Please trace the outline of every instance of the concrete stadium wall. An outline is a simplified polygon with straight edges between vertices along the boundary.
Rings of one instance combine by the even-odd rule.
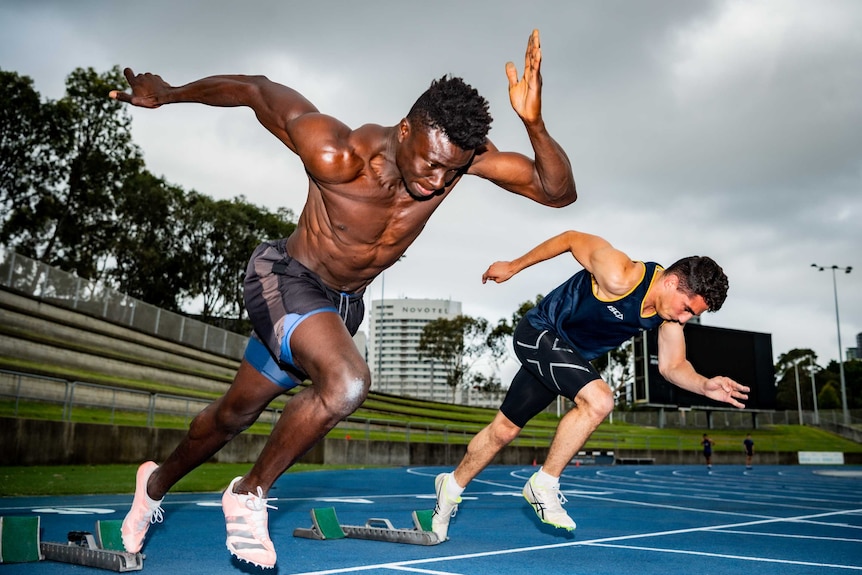
[[[182,430],[7,418],[0,418],[0,465],[61,465],[65,464],[92,465],[118,463],[139,463],[146,460],[163,461],[183,438],[186,431]],[[466,451],[466,445],[394,442],[327,438],[299,460],[304,463],[397,466],[419,465],[426,466],[456,466]],[[693,464],[703,464],[702,454],[696,450],[618,450],[613,454],[617,463]],[[235,463],[251,463],[256,459],[268,438],[262,435],[241,434],[213,457],[212,462]],[[522,465],[541,464],[547,455],[547,448],[509,446],[496,457],[493,464]],[[756,452],[754,463],[758,465],[798,463],[797,452]],[[739,465],[745,464],[742,452],[714,452],[714,465],[730,464]],[[862,453],[846,453],[846,464],[862,464]]]
[[[138,463],[148,460],[162,461],[173,451],[185,434],[184,430],[124,426],[11,418],[0,418],[0,465],[89,465],[119,463]],[[241,434],[220,451],[212,460],[218,462],[250,462],[256,460],[268,436]],[[313,451],[308,457],[316,457]]]
[[[163,461],[184,437],[185,430],[124,426],[0,417],[0,465],[58,465],[73,464],[82,465],[118,463],[137,463],[148,460]],[[324,464],[385,465],[453,465],[460,461],[465,449],[464,445],[431,444],[337,439],[326,438],[301,458],[302,462]],[[250,434],[240,434],[211,459],[215,462],[254,462],[269,436]],[[539,456],[544,457],[541,450],[510,447],[499,456],[497,463],[527,463]]]

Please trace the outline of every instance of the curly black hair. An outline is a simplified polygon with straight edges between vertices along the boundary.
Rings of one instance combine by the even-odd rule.
[[[665,273],[675,275],[679,281],[679,289],[690,295],[699,295],[704,298],[709,311],[715,312],[721,308],[726,298],[729,285],[728,279],[723,270],[714,260],[705,256],[690,256],[677,261],[666,269]]]
[[[473,150],[484,144],[492,121],[487,100],[479,94],[477,90],[464,82],[462,78],[444,75],[441,79],[432,81],[431,85],[417,100],[406,117],[412,122],[417,122],[429,128],[440,129],[452,143],[464,150]]]

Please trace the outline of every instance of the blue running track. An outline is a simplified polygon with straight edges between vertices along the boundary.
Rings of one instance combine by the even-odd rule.
[[[363,525],[368,518],[387,518],[397,527],[411,527],[411,510],[433,508],[433,478],[445,468],[406,468],[298,473],[283,476],[270,494],[278,509],[269,513],[270,531],[279,558],[275,570],[263,571],[233,559],[224,547],[224,522],[218,493],[171,494],[164,500],[165,522],[152,527],[145,546],[144,574],[177,575],[249,573],[296,574],[361,573],[371,575],[415,573],[438,575],[635,574],[643,575],[694,574],[731,575],[752,572],[761,575],[811,575],[862,572],[862,466],[762,466],[749,471],[740,466],[716,466],[710,471],[701,466],[570,466],[561,482],[567,509],[579,528],[570,533],[541,524],[521,495],[521,489],[536,467],[492,466],[469,486],[450,528],[450,541],[432,547],[349,539],[320,541],[292,537],[295,527],[311,527],[310,508],[334,506],[342,524]],[[43,541],[65,541],[68,530],[92,530],[96,519],[122,519],[132,496],[123,496],[8,498],[0,500],[0,515],[41,515]],[[45,561],[37,563],[0,565],[0,575],[34,574],[69,575],[110,572]]]

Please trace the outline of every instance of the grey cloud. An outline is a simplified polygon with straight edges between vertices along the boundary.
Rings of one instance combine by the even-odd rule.
[[[530,153],[526,137],[508,102],[503,64],[511,59],[521,71],[527,37],[534,26],[542,31],[545,120],[572,159],[581,197],[572,207],[553,211],[465,178],[408,252],[408,258],[386,273],[386,296],[451,297],[463,301],[465,311],[495,320],[508,316],[519,303],[547,291],[576,269],[574,262],[560,257],[499,286],[480,285],[481,274],[491,261],[515,257],[549,236],[570,227],[604,235],[633,257],[665,262],[696,252],[716,256],[731,276],[731,294],[725,308],[704,323],[772,333],[776,355],[793,347],[812,347],[824,358],[837,357],[831,278],[808,268],[811,261],[855,266],[856,272],[839,278],[842,336],[847,346],[862,329],[862,224],[862,39],[862,5],[854,1],[563,1],[456,1],[428,2],[393,0],[344,1],[150,2],[131,5],[97,0],[71,2],[30,0],[0,4],[0,67],[32,76],[43,96],[60,97],[65,76],[77,65],[104,69],[116,65],[158,73],[175,84],[213,73],[262,73],[299,89],[323,110],[354,126],[367,122],[395,124],[432,79],[446,73],[462,76],[489,99],[495,120],[490,137],[501,147]],[[134,113],[134,138],[144,149],[149,167],[174,183],[222,198],[242,193],[255,203],[301,209],[305,179],[298,161],[243,111],[169,107]],[[374,282],[368,295],[379,298],[381,282]]]

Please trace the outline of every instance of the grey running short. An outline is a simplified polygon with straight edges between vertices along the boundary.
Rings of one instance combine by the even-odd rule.
[[[523,428],[529,420],[546,408],[560,395],[573,400],[581,389],[590,382],[602,378],[593,366],[565,341],[554,333],[546,329],[538,330],[525,318],[520,321],[513,335],[513,341],[515,352],[522,365],[514,377],[500,410],[510,421]]]
[[[299,324],[308,317],[317,313],[330,312],[339,314],[351,336],[355,334],[361,324],[364,314],[363,292],[348,294],[334,290],[325,285],[318,275],[288,255],[286,251],[286,239],[262,243],[257,247],[250,258],[244,281],[244,301],[256,336],[263,344],[277,367],[288,375],[287,379],[273,376],[273,365],[268,365],[251,340],[246,351],[246,359],[259,371],[276,384],[290,388],[308,377],[294,365],[290,344],[291,335]]]

